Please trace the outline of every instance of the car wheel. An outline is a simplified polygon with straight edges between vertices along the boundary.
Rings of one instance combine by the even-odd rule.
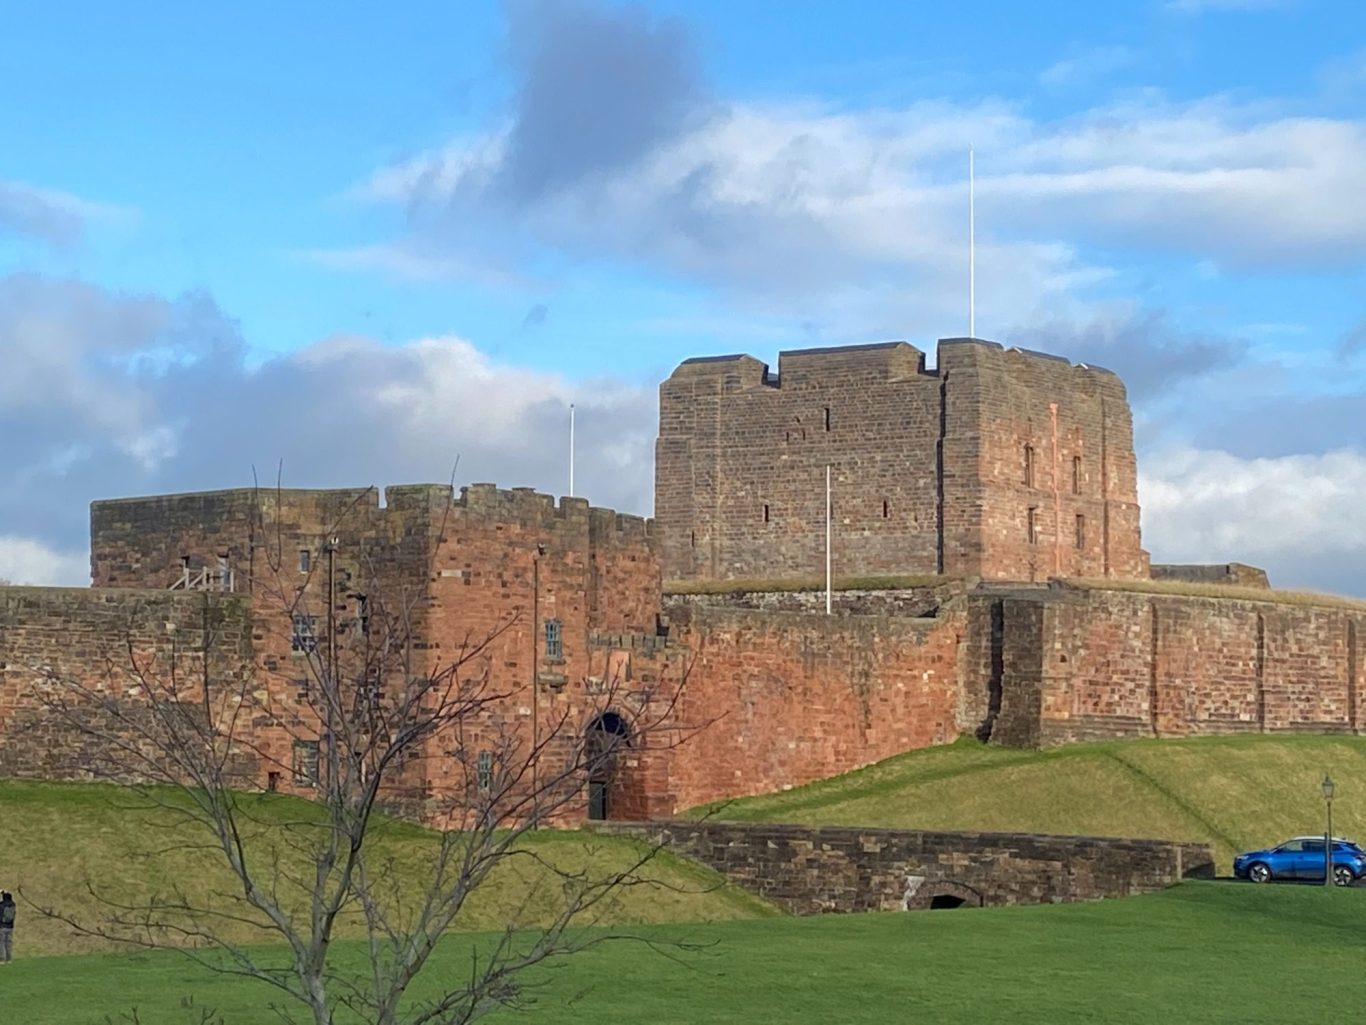
[[[1266,883],[1270,881],[1272,877],[1272,873],[1266,864],[1258,862],[1250,866],[1248,870],[1248,876],[1251,881],[1255,883]]]
[[[1354,873],[1350,867],[1345,865],[1338,865],[1333,867],[1333,873],[1334,883],[1339,886],[1350,886],[1354,883],[1355,879]]]

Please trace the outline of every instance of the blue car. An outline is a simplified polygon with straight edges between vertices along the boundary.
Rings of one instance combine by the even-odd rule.
[[[1259,883],[1281,880],[1324,880],[1325,861],[1324,836],[1303,836],[1291,839],[1273,848],[1243,853],[1236,856],[1233,865],[1235,876]],[[1334,838],[1332,856],[1334,884],[1348,887],[1366,874],[1366,852],[1355,843],[1341,838]]]

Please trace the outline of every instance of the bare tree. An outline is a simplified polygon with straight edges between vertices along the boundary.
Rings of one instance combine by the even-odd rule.
[[[587,787],[608,777],[625,744],[644,755],[677,744],[689,733],[675,719],[684,670],[654,693],[627,695],[608,665],[580,701],[529,725],[519,706],[526,694],[490,670],[495,650],[527,613],[519,609],[480,631],[430,644],[430,603],[424,584],[446,539],[444,519],[429,538],[422,574],[385,575],[380,551],[350,553],[347,571],[338,571],[339,536],[351,509],[331,528],[302,588],[282,566],[286,540],[277,528],[265,566],[253,570],[249,621],[236,614],[245,599],[205,591],[193,630],[166,626],[166,635],[152,640],[132,629],[99,674],[37,666],[37,689],[50,712],[94,742],[99,775],[134,784],[140,797],[188,824],[193,845],[228,870],[234,889],[195,898],[171,879],[154,899],[134,901],[91,888],[108,913],[91,922],[50,906],[42,909],[83,932],[147,947],[173,946],[211,969],[262,981],[276,990],[283,1020],[331,1024],[338,1015],[378,1025],[455,1025],[526,998],[532,968],[623,933],[584,930],[622,889],[642,884],[655,848],[640,847],[622,864],[567,868],[544,856],[526,834],[540,825],[580,817]],[[474,949],[461,978],[422,987],[430,996],[410,997],[410,988],[491,874],[517,862],[533,866],[542,885],[529,887],[501,936]],[[425,844],[391,843],[394,807],[420,815],[436,832]],[[305,793],[313,802],[281,819],[280,803],[243,790],[267,786]],[[358,971],[333,954],[336,939],[359,934],[367,955]],[[248,926],[288,950],[284,964],[239,939]],[[543,917],[535,929],[520,930],[534,905]]]

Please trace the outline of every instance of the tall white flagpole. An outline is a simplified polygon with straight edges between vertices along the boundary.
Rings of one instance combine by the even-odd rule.
[[[826,536],[825,540],[826,602],[826,614],[831,615],[832,597],[832,510],[831,487],[831,468],[827,463],[826,472]]]
[[[975,328],[975,157],[973,148],[970,144],[969,151],[969,337],[976,337]]]
[[[575,406],[572,402],[569,406],[570,418],[569,443],[569,497],[574,497],[575,490]]]

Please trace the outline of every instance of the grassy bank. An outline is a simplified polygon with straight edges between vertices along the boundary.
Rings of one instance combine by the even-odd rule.
[[[204,834],[188,829],[172,811],[151,808],[133,793],[111,785],[0,781],[0,821],[5,837],[0,846],[0,886],[20,894],[20,946],[27,955],[101,949],[109,945],[73,934],[68,926],[37,914],[29,905],[51,906],[91,923],[107,914],[89,888],[102,896],[136,904],[179,887],[196,900],[226,909],[236,886],[221,865],[222,856],[190,846],[204,841]],[[770,907],[704,869],[667,853],[659,854],[645,872],[660,885],[629,888],[600,910],[609,922],[643,922],[732,919],[774,913]],[[490,930],[515,922],[543,921],[559,903],[559,881],[529,858],[502,866],[472,898],[460,925],[465,929]],[[547,829],[527,839],[537,854],[564,870],[592,864],[595,871],[627,866],[641,849],[629,840]],[[406,822],[379,821],[372,835],[376,855],[395,866],[395,888],[406,888],[421,881],[435,835]],[[291,858],[285,831],[313,814],[313,806],[293,798],[262,794],[242,797],[253,820],[248,847],[263,856],[275,847]],[[264,938],[246,926],[232,926],[228,932],[240,942]]]
[[[1036,752],[997,748],[967,742],[905,754],[858,771],[790,791],[736,801],[717,809],[725,820],[963,830],[1016,831],[1201,840],[1213,843],[1225,871],[1233,853],[1300,833],[1323,832],[1325,810],[1318,783],[1326,771],[1338,781],[1333,830],[1366,841],[1366,738],[1314,736],[1250,736],[1084,744]]]

